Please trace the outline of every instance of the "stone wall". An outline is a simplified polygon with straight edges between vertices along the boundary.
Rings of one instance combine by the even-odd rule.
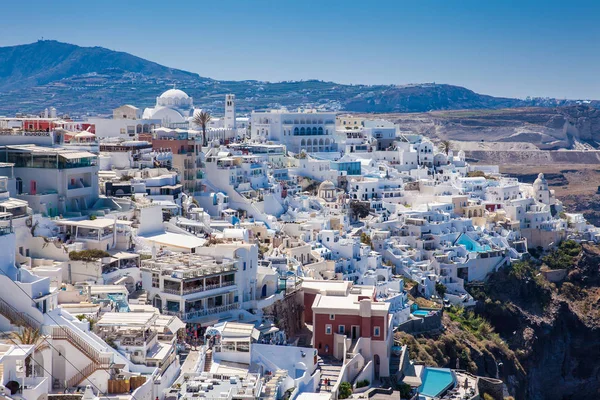
[[[275,320],[277,327],[285,332],[288,338],[293,337],[301,331],[303,327],[303,322],[304,304],[302,293],[301,291],[295,291],[263,310],[265,316],[272,316]]]
[[[567,269],[558,269],[554,270],[548,269],[542,269],[541,272],[547,280],[554,283],[563,281],[566,278],[568,271]]]
[[[442,312],[438,311],[431,315],[421,318],[416,318],[410,319],[401,324],[399,324],[397,330],[400,331],[412,334],[438,330],[442,328]]]
[[[504,386],[503,381],[491,378],[478,377],[478,384],[477,382],[479,392],[482,397],[484,392],[486,393],[494,398],[494,400],[504,400]]]

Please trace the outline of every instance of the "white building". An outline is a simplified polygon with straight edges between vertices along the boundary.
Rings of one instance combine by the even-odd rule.
[[[151,120],[160,120],[164,126],[175,126],[179,125],[185,128],[191,116],[192,118],[197,110],[193,107],[193,98],[188,96],[184,91],[177,89],[170,89],[156,98],[156,105],[145,109],[143,113],[143,118]]]
[[[295,112],[289,112],[285,110],[272,110],[264,112],[253,112],[251,119],[251,138],[256,141],[264,142],[269,141],[275,141],[285,145],[291,151],[297,153],[303,150],[307,152],[333,152],[338,150],[335,135],[335,112],[318,112],[314,110],[310,110]]]

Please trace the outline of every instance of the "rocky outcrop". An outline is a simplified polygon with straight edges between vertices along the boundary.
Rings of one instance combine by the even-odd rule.
[[[567,281],[556,285],[548,283],[534,270],[532,274],[518,276],[502,271],[491,278],[478,305],[479,313],[489,319],[498,333],[507,340],[510,347],[518,357],[527,374],[525,389],[517,398],[536,400],[564,400],[584,398],[595,399],[600,397],[600,325],[599,282],[600,248],[584,244],[583,250],[569,270]]]

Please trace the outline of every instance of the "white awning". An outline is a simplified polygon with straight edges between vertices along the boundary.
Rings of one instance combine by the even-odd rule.
[[[97,326],[115,326],[119,327],[123,326],[136,327],[143,327],[150,326],[157,318],[159,314],[139,312],[108,312],[103,314],[99,321],[97,321]]]
[[[95,157],[95,155],[89,152],[72,152],[70,153],[59,153],[59,156],[69,160],[73,159],[77,159]]]
[[[176,334],[180,329],[184,329],[186,325],[178,317],[174,316],[160,315],[155,322],[155,326],[161,326],[168,329],[171,333]]]

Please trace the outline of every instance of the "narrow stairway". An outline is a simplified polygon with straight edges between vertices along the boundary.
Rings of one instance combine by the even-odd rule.
[[[318,357],[318,367],[321,372],[319,387],[316,392],[331,392],[333,388],[336,384],[339,378],[340,373],[342,368],[342,362],[332,357],[323,357],[325,358]],[[328,380],[328,384],[326,386],[325,382],[326,378]]]
[[[204,372],[210,372],[210,371],[212,364],[212,349],[208,349],[205,356]]]

